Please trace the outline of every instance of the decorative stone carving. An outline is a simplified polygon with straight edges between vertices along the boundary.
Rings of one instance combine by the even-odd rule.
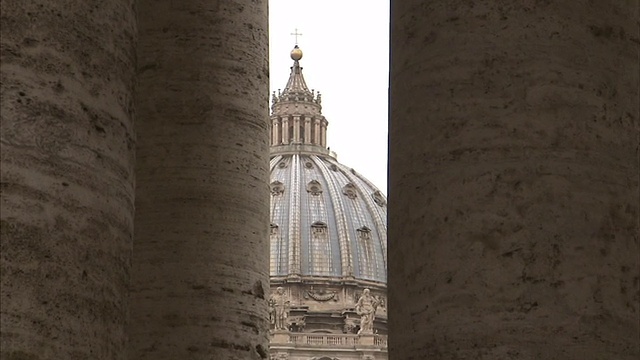
[[[278,234],[278,225],[271,223],[270,226],[270,235],[272,235],[273,236]]]
[[[277,181],[273,181],[270,186],[272,196],[276,196],[281,195],[284,193],[284,185],[282,182],[275,180]]]
[[[326,234],[327,230],[327,224],[318,220],[311,225],[312,231],[314,234],[318,235],[322,234]]]
[[[305,293],[305,298],[309,298],[309,297],[317,301],[327,301],[332,300],[337,301],[338,297],[337,292],[333,291],[327,291],[323,289],[319,290],[320,291],[315,291],[311,289],[312,290],[307,290]]]
[[[380,191],[378,190],[376,190],[372,195],[374,201],[378,206],[382,207],[386,206],[387,203],[384,197]]]
[[[371,237],[371,229],[366,226],[362,226],[361,228],[357,229],[358,235],[358,237],[365,240],[369,240]]]
[[[290,316],[287,321],[289,330],[293,332],[304,332],[305,327],[306,323],[305,318],[304,316]]]
[[[357,334],[373,334],[373,322],[374,324],[376,310],[381,301],[370,294],[370,290],[365,288],[363,291],[362,296],[359,298],[355,308],[357,314],[361,316],[360,323],[360,329]]]
[[[273,325],[275,330],[288,330],[287,325],[287,321],[290,306],[290,302],[282,287],[277,287],[275,294],[272,294],[269,300],[269,311],[271,324]]]
[[[355,186],[351,183],[347,183],[343,188],[343,194],[344,194],[349,198],[353,200],[354,199],[357,197],[357,190]]]
[[[356,333],[357,325],[357,319],[349,318],[345,318],[345,323],[343,327],[343,332],[347,334],[352,334]]]
[[[320,183],[316,180],[311,180],[307,185],[306,189],[311,195],[316,196],[317,196],[321,195],[322,191],[322,187]]]

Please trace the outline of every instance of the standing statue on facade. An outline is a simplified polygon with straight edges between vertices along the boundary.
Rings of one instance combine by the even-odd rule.
[[[374,324],[376,310],[380,303],[380,300],[372,296],[369,289],[364,289],[362,296],[358,300],[355,309],[357,314],[361,316],[360,323],[360,329],[357,334],[373,334],[373,322]]]
[[[274,325],[274,330],[287,330],[287,319],[289,311],[290,303],[282,287],[278,287],[275,294],[271,295],[269,302],[269,311],[271,324]]]

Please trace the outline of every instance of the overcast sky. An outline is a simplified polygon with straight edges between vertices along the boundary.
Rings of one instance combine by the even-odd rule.
[[[323,115],[329,120],[327,139],[328,146],[337,153],[339,162],[354,169],[366,177],[387,195],[387,121],[389,0],[269,0],[270,72],[270,92],[285,87],[293,61],[288,55],[295,44],[295,38],[291,34],[297,28],[302,35],[298,37],[298,44],[304,54],[300,62],[307,85],[322,94]]]

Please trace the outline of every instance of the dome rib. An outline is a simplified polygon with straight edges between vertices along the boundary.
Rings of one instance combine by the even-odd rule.
[[[289,206],[290,210],[288,235],[289,243],[289,274],[302,275],[301,266],[300,220],[300,177],[300,155],[294,153],[290,166],[291,179],[290,184],[290,192],[291,194]]]
[[[289,223],[284,220],[289,218],[290,207],[289,206],[290,189],[287,188],[286,179],[288,177],[287,168],[280,168],[277,166],[281,161],[285,161],[282,156],[276,156],[271,162],[271,178],[272,182],[278,181],[284,184],[284,191],[280,194],[275,196],[271,195],[271,223],[278,226],[277,240],[277,244],[271,244],[271,261],[270,271],[271,275],[286,275],[289,270],[289,256],[282,256],[289,253],[288,233]]]
[[[372,194],[362,194],[364,200],[367,206],[368,213],[373,215],[374,227],[381,241],[380,241],[383,254],[384,269],[387,269],[387,237],[385,221],[386,215],[384,220],[381,215],[381,207],[379,206],[373,201]],[[349,171],[343,172],[352,183],[359,183],[357,187],[361,193],[361,188],[369,188],[376,189],[373,185],[365,179],[355,174],[350,173]],[[344,171],[344,166],[339,165]],[[362,186],[367,185],[369,186]],[[386,273],[385,278],[386,280]]]
[[[318,156],[312,155],[311,157],[320,169],[327,183],[330,196],[333,206],[340,248],[342,276],[354,276],[353,270],[351,241],[350,240],[345,213],[345,207],[342,201],[342,194],[335,182],[334,177],[330,174],[330,170]]]

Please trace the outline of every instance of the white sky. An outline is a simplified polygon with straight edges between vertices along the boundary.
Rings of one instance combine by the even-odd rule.
[[[323,114],[329,122],[327,137],[328,146],[337,153],[339,162],[353,168],[371,181],[387,195],[387,127],[389,0],[269,0],[270,72],[270,93],[285,87],[293,61],[288,55],[295,44],[294,36],[290,35],[297,28],[299,33],[298,44],[303,52],[303,57],[300,62],[307,85],[322,94]]]

